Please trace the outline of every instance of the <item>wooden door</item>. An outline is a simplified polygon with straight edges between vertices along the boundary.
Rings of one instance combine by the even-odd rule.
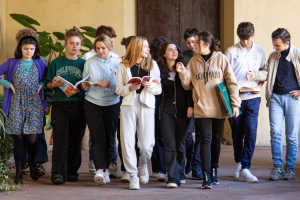
[[[160,36],[164,36],[168,40],[170,40],[176,43],[180,46],[182,50],[187,50],[183,36],[186,28],[190,27],[194,27],[201,31],[206,30],[211,32],[215,37],[215,38],[219,38],[219,0],[147,0],[137,0],[138,11],[137,14],[137,31],[138,35],[146,37],[150,43],[153,38]]]

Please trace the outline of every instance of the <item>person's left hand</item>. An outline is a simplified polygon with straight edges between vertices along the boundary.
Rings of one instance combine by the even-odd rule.
[[[149,88],[151,86],[152,82],[153,81],[145,82],[147,81],[142,81],[141,83],[144,87]]]
[[[38,88],[37,94],[39,94],[40,90],[44,87],[40,84],[39,83]]]
[[[239,109],[237,107],[233,107],[233,114],[236,119],[239,115]]]
[[[70,96],[68,97],[70,97],[78,93],[80,93],[80,90],[77,88],[75,89],[74,90],[70,92]]]
[[[300,90],[292,90],[294,91],[290,91],[289,94],[290,98],[292,95],[292,97],[297,99],[298,100],[300,96]]]
[[[48,115],[50,111],[50,108],[48,107],[46,107],[45,114],[43,115]]]
[[[99,87],[104,88],[104,89],[109,87],[110,86],[110,82],[108,81],[101,81],[103,82],[99,82],[101,83],[96,85]]]
[[[192,107],[188,107],[187,112],[187,117],[190,118],[194,115],[194,108]]]

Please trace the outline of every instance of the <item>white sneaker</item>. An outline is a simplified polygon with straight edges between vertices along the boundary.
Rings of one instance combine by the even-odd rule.
[[[239,181],[248,182],[257,182],[258,180],[256,176],[255,178],[254,174],[253,176],[249,169],[242,169],[241,171],[240,169],[239,176]]]
[[[130,180],[130,176],[128,172],[126,171],[124,171],[122,176],[120,180],[123,182],[129,182]]]
[[[178,187],[177,183],[168,183],[167,186],[167,188],[177,188]]]
[[[160,171],[160,172],[157,173],[156,179],[159,181],[166,181],[166,174],[165,173]]]
[[[108,169],[110,174],[110,178],[116,178],[117,176],[118,168],[116,164],[112,163],[110,163],[109,169]]]
[[[98,169],[100,170],[97,170],[95,177],[94,175],[94,180],[98,185],[102,185],[106,184],[106,178],[105,180],[103,169]]]
[[[241,169],[241,162],[240,162],[236,163],[236,165],[235,170],[233,174],[233,178],[239,178],[239,173]]]
[[[89,174],[93,175],[96,174],[96,169],[94,164],[92,160],[91,159],[88,163],[89,169]]]
[[[108,169],[106,169],[106,172],[103,172],[104,180],[105,178],[106,183],[109,183],[110,181],[110,174]]]
[[[138,168],[138,175],[140,179],[140,182],[143,184],[147,184],[149,180],[149,173],[147,168],[147,164],[143,164],[142,166],[141,164]]]
[[[152,173],[152,178],[156,178],[157,174],[156,173]]]
[[[181,185],[182,184],[185,184],[186,183],[185,179],[184,179],[180,180]]]
[[[139,178],[137,176],[133,176],[132,178],[131,176],[129,189],[132,190],[139,190],[140,188],[139,182]]]

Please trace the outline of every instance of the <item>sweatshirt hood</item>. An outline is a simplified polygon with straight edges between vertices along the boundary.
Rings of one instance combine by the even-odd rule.
[[[110,58],[106,60],[105,60],[101,58],[100,58],[98,54],[96,54],[95,53],[94,58],[102,63],[110,63],[112,60],[112,56],[110,56]]]

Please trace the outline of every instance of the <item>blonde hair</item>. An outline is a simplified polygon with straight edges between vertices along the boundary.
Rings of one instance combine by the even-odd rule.
[[[141,53],[144,45],[144,41],[146,41],[148,40],[144,37],[140,36],[136,36],[130,40],[132,41],[130,42],[123,60],[124,61],[120,62],[126,66],[126,68],[130,68],[136,64],[141,56]],[[142,57],[142,59],[140,63],[139,62],[139,67],[144,70],[148,72],[152,70],[153,66],[151,57],[150,52],[147,58]]]
[[[96,43],[98,42],[102,42],[108,47],[110,51],[115,52],[113,48],[113,45],[111,41],[110,37],[109,37],[106,35],[102,34],[97,37],[96,38],[93,45],[94,50],[96,51]]]

